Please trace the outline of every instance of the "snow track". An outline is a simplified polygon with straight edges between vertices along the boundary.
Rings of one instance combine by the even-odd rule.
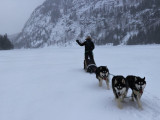
[[[0,120],[65,120],[104,120],[108,119],[113,120],[160,120],[160,109],[159,80],[158,80],[160,72],[158,68],[160,68],[160,54],[158,54],[160,50],[160,46],[153,45],[149,46],[125,46],[111,47],[113,46],[96,47],[94,53],[97,66],[103,65],[107,65],[111,73],[117,75],[122,75],[126,76],[130,74],[138,75],[142,77],[146,76],[147,85],[141,100],[143,109],[142,110],[138,109],[137,103],[130,100],[130,98],[126,98],[123,103],[123,109],[119,109],[115,100],[112,89],[108,90],[105,82],[103,80],[103,86],[99,87],[95,74],[86,73],[83,69],[83,48],[78,47],[76,48],[51,48],[37,49],[23,50],[1,51],[0,52]],[[128,97],[131,93],[131,90],[128,91]],[[111,87],[111,80],[110,82],[110,89]]]

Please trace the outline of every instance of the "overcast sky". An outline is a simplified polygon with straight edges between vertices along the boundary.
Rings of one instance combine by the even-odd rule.
[[[6,33],[9,35],[17,33],[21,31],[25,23],[28,19],[35,8],[43,3],[46,0],[0,0],[0,34],[2,34],[2,35]]]

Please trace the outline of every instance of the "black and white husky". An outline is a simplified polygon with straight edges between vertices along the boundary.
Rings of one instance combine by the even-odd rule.
[[[122,106],[121,102],[123,101],[127,94],[128,90],[128,84],[126,80],[123,76],[114,76],[112,79],[112,86],[113,92],[115,96],[115,98],[117,102],[118,107],[119,107],[121,110]]]
[[[101,88],[102,84],[102,81],[105,80],[107,85],[107,89],[109,89],[109,69],[105,66],[101,66],[97,68],[95,72],[96,73],[96,77],[99,81],[99,85]]]
[[[84,60],[84,67],[85,71],[91,73],[95,73],[95,72],[97,68],[97,67],[94,60],[92,59],[87,59],[89,60]]]
[[[131,95],[133,102],[135,98],[135,101],[136,99],[139,108],[143,108],[142,107],[140,100],[141,97],[143,93],[144,89],[146,85],[145,77],[143,78],[139,78],[141,77],[135,76],[130,75],[126,77],[126,78],[128,82],[129,88],[133,89],[132,90],[132,95]]]

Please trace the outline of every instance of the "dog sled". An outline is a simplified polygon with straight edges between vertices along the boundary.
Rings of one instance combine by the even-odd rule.
[[[87,59],[89,60],[84,60],[84,70],[87,72],[91,73],[95,73],[97,67],[94,60],[92,59]]]

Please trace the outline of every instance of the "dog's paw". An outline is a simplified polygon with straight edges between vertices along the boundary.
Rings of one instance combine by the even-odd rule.
[[[100,80],[99,83],[99,87],[103,86],[102,85],[102,80]]]
[[[118,104],[118,108],[120,109],[124,108],[122,106],[122,104]]]
[[[140,109],[142,109],[142,106],[139,102],[138,107]]]
[[[143,109],[142,105],[141,107],[139,107],[140,110],[144,110]]]
[[[134,102],[134,98],[132,96],[131,101]]]
[[[117,104],[118,108],[122,109],[122,104],[120,99],[121,98],[117,99]]]

